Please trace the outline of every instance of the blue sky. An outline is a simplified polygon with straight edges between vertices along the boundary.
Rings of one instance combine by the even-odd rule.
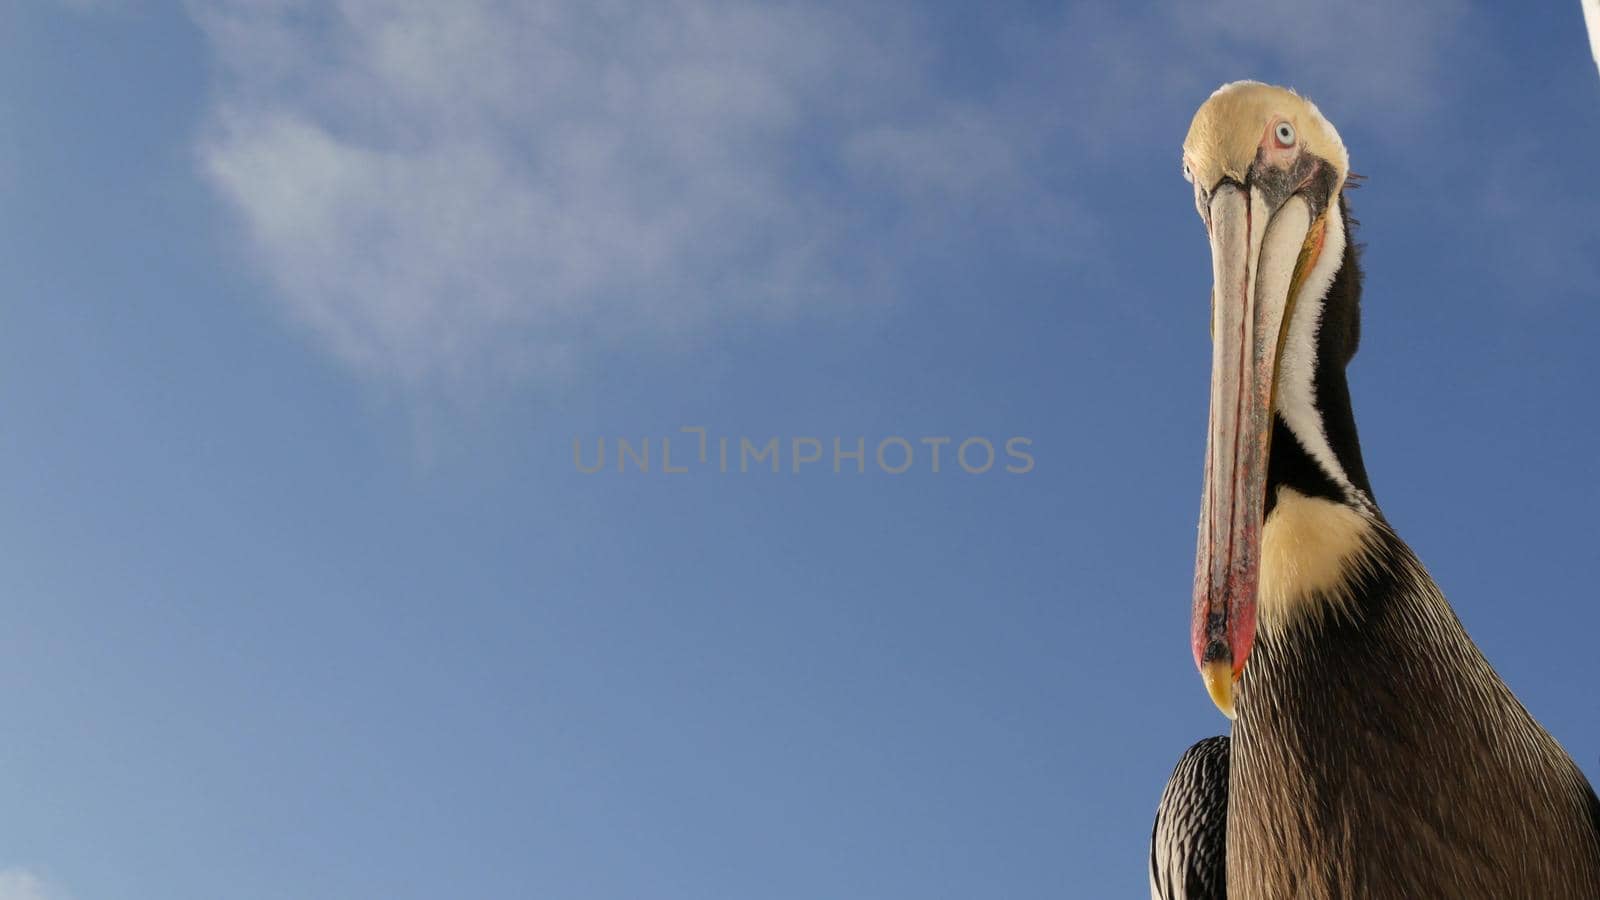
[[[1532,13],[1455,0],[1127,5],[775,5],[699,0],[653,5],[372,2],[11,2],[0,5],[0,547],[0,898],[1011,898],[1140,896],[1150,813],[1171,765],[1190,742],[1223,729],[1192,668],[1186,624],[1205,417],[1209,256],[1177,158],[1190,113],[1219,83],[1248,76],[1302,88],[1338,126],[1366,182],[1353,197],[1368,272],[1363,341],[1351,382],[1378,501],[1428,565],[1493,663],[1593,778],[1600,777],[1596,488],[1600,243],[1593,226],[1600,89],[1577,2]],[[685,425],[737,439],[1029,438],[1032,471],[834,472],[826,462],[785,472],[578,473],[571,443],[679,435]]]

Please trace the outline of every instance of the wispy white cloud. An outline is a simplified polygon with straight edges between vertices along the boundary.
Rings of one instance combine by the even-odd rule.
[[[1322,102],[1360,111],[1390,126],[1435,104],[1454,73],[1444,70],[1445,55],[1441,52],[1456,36],[1470,8],[1467,0],[1430,0],[1400,4],[1378,0],[1349,0],[1339,3],[1287,3],[1274,0],[1221,0],[1213,3],[1176,5],[1176,19],[1186,32],[1201,36],[1214,54],[1231,54],[1242,49],[1280,71],[1292,72],[1297,84],[1314,90]]]
[[[1337,80],[1352,102],[1403,112],[1426,85],[1458,0],[1429,0],[1380,15],[1351,13],[1346,21],[1309,3],[1294,17],[1267,0],[1231,0],[1203,11],[1184,3],[1135,13],[1115,4],[1084,4],[1027,27],[995,26],[1002,59],[975,90],[950,77],[951,55],[910,6],[878,5],[871,14],[834,5],[685,0],[658,3],[381,0],[197,0],[190,7],[215,53],[217,80],[199,154],[204,174],[237,213],[253,253],[296,319],[340,358],[365,373],[414,385],[511,377],[558,378],[579,370],[602,347],[642,336],[671,340],[736,316],[773,319],[889,298],[913,249],[999,229],[1018,252],[1060,259],[1095,235],[1082,175],[1132,140],[1178,141],[1185,115],[1214,84],[1219,48],[1228,48],[1242,67],[1276,59],[1316,74],[1349,64],[1351,50],[1329,50],[1328,33],[1356,29],[1357,76]]]
[[[341,357],[365,370],[414,382],[483,374],[558,374],[572,369],[595,344],[637,333],[683,333],[725,316],[785,316],[809,304],[857,300],[836,275],[876,265],[859,239],[867,221],[853,192],[874,160],[844,149],[901,113],[944,115],[917,66],[918,45],[894,17],[848,18],[820,7],[689,1],[662,4],[345,2],[332,6],[248,0],[194,7],[220,62],[220,82],[201,153],[205,174],[241,215],[254,249],[298,318]],[[925,174],[939,190],[951,174],[931,167]],[[977,151],[1004,156],[991,142]]]
[[[24,868],[11,867],[0,869],[0,900],[69,900],[67,895],[34,873]]]

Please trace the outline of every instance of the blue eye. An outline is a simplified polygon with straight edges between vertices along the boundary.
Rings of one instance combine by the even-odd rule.
[[[1293,126],[1289,123],[1285,121],[1278,124],[1275,129],[1275,137],[1278,144],[1282,147],[1290,147],[1294,145],[1295,139],[1295,132]]]

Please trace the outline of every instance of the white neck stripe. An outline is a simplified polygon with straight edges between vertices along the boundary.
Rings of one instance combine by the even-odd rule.
[[[1277,412],[1306,451],[1332,480],[1353,500],[1358,495],[1332,448],[1315,401],[1315,380],[1317,368],[1317,340],[1327,293],[1344,257],[1346,237],[1339,197],[1334,196],[1325,214],[1323,246],[1317,261],[1307,276],[1295,301],[1280,361],[1277,379]]]

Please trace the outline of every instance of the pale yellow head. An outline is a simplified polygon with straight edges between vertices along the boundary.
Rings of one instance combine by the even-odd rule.
[[[1291,170],[1300,156],[1311,156],[1329,165],[1336,177],[1330,187],[1336,196],[1348,174],[1348,154],[1337,132],[1312,103],[1288,89],[1251,81],[1238,81],[1220,87],[1196,112],[1183,145],[1184,175],[1208,192],[1225,178],[1244,184],[1256,166],[1263,164]]]

